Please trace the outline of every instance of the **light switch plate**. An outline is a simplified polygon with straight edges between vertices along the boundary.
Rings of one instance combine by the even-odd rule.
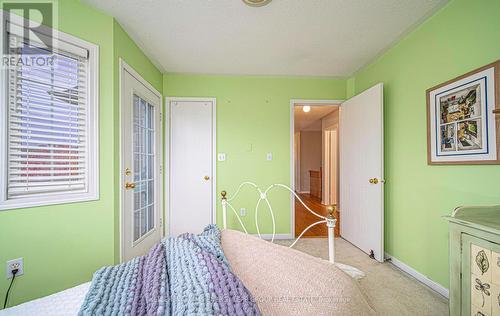
[[[244,215],[245,217],[247,212],[246,208],[240,208],[240,216],[244,217]]]
[[[226,154],[224,153],[218,153],[218,161],[225,161],[226,159]]]
[[[273,154],[271,153],[267,153],[266,157],[267,161],[272,161],[273,159]]]

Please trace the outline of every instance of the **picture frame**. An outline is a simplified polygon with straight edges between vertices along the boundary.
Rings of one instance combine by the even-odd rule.
[[[499,60],[428,89],[426,93],[427,119],[427,147],[428,165],[455,165],[500,164],[500,60]]]

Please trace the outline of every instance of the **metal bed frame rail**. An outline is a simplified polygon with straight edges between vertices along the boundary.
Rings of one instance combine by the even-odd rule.
[[[244,186],[248,186],[252,187],[257,191],[259,198],[255,207],[255,224],[258,236],[262,239],[259,223],[259,207],[261,203],[265,203],[266,205],[272,220],[272,235],[271,242],[274,242],[276,231],[276,226],[274,212],[271,204],[268,199],[268,193],[275,188],[282,188],[287,190],[294,195],[297,200],[303,205],[305,209],[320,219],[306,228],[289,247],[292,248],[308,230],[317,225],[324,224],[327,226],[328,234],[328,242],[329,262],[335,263],[335,254],[334,231],[337,221],[334,215],[336,211],[336,205],[327,206],[328,214],[327,216],[323,216],[310,209],[296,193],[296,192],[289,187],[283,184],[273,184],[267,187],[263,192],[255,183],[246,181],[240,184],[236,192],[229,198],[226,191],[221,192],[222,200],[221,198],[223,217],[223,228],[227,230],[227,218],[228,208],[233,212],[244,232],[248,234],[248,230],[243,223],[239,215],[231,203],[239,194],[241,190]]]

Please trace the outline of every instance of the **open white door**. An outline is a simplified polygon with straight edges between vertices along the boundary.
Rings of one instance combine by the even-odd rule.
[[[383,158],[383,83],[379,84],[346,101],[340,107],[340,201],[339,209],[341,213],[341,219],[340,224],[341,236],[368,254],[373,253],[375,259],[382,262],[384,258],[384,194],[383,185],[384,181]]]

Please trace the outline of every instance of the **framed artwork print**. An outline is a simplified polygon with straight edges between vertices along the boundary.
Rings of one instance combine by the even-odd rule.
[[[500,61],[497,61],[427,90],[428,164],[500,164]]]

